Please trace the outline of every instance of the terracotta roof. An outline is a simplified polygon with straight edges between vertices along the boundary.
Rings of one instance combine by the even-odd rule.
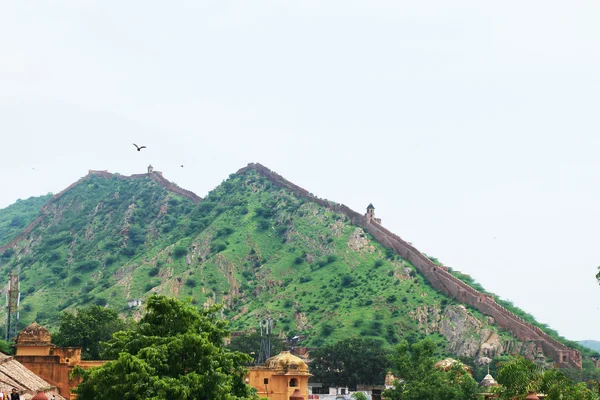
[[[40,378],[12,357],[0,352],[0,391],[9,394],[14,387],[21,395],[21,399],[26,400],[30,400],[37,392],[42,391],[50,395],[55,395],[57,400],[64,400],[64,398],[58,394],[57,388],[49,383]]]

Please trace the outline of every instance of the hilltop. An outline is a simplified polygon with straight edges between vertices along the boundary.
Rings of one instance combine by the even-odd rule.
[[[33,221],[18,234],[13,230],[0,235],[0,276],[6,283],[9,272],[19,272],[22,295],[21,325],[34,321],[53,325],[61,311],[92,303],[110,307],[126,315],[139,316],[140,308],[129,308],[129,301],[158,293],[191,298],[196,305],[225,303],[224,315],[235,330],[255,328],[259,319],[270,316],[276,320],[276,330],[284,336],[307,335],[306,345],[315,346],[352,336],[375,337],[391,345],[402,339],[416,340],[425,336],[433,337],[443,351],[485,362],[507,353],[521,353],[533,357],[546,357],[565,366],[581,367],[581,354],[560,341],[556,334],[547,334],[535,321],[522,319],[496,301],[495,296],[478,291],[458,278],[456,273],[426,257],[407,242],[383,227],[373,213],[361,214],[339,204],[320,199],[259,164],[251,164],[232,175],[203,199],[173,184],[154,170],[128,177],[96,170],[46,201],[34,219],[31,210],[43,200],[31,201],[27,221]]]

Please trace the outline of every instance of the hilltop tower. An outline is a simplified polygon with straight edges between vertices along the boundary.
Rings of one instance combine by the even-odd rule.
[[[375,221],[376,223],[381,224],[381,219],[375,217],[375,213],[374,211],[375,209],[371,202],[367,207],[367,210],[365,216],[367,220],[367,223],[370,223],[371,221]]]
[[[152,174],[153,172],[153,166],[150,164],[147,169],[148,170],[148,174]]]

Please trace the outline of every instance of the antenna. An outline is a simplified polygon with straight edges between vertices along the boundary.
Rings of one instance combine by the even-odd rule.
[[[261,340],[259,353],[255,363],[258,365],[264,364],[271,356],[270,354],[271,346],[271,337],[272,331],[273,321],[270,317],[260,321]]]
[[[7,309],[6,332],[6,340],[9,341],[13,337],[17,336],[18,325],[19,319],[19,315],[18,308],[20,303],[19,280],[18,275],[11,273],[9,279],[9,288],[6,299]]]

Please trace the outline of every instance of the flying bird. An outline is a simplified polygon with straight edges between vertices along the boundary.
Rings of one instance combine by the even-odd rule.
[[[185,165],[181,165],[181,168],[185,167],[183,166]]]
[[[138,152],[142,150],[140,149],[146,148],[146,146],[138,146],[137,144],[133,143],[133,144],[136,148]]]

